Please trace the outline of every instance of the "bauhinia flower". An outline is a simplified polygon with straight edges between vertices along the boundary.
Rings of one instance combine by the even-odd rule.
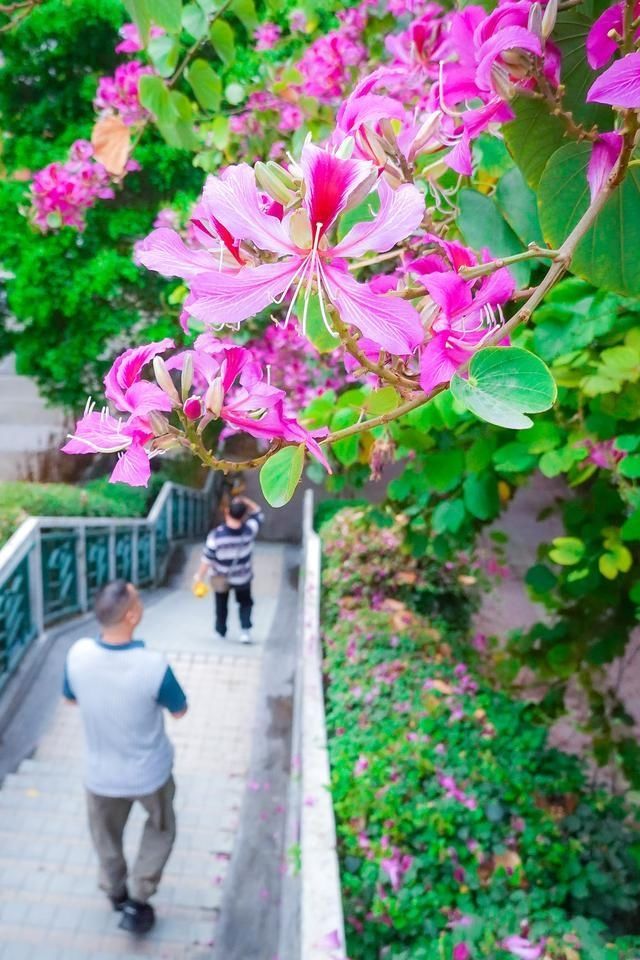
[[[586,98],[588,102],[597,102],[625,109],[640,109],[640,52],[634,52],[616,61],[595,80],[588,92]]]
[[[539,960],[544,955],[546,942],[544,939],[535,944],[527,938],[519,935],[513,935],[504,939],[501,943],[503,949],[522,960]]]
[[[270,203],[270,212],[265,211],[265,196],[259,192],[254,171],[245,164],[231,167],[220,177],[208,177],[202,199],[201,238],[209,237],[209,251],[187,249],[178,235],[165,229],[153,232],[136,251],[141,263],[166,275],[181,276],[191,287],[184,309],[192,316],[210,325],[238,324],[261,311],[282,303],[290,294],[287,321],[295,308],[304,331],[311,294],[316,290],[323,320],[331,330],[330,308],[334,308],[341,320],[392,354],[409,355],[424,338],[419,316],[413,305],[395,296],[375,294],[368,284],[355,281],[348,269],[347,257],[359,257],[370,251],[385,253],[418,229],[424,214],[424,197],[414,186],[406,183],[394,191],[378,175],[372,163],[344,158],[308,143],[302,150],[299,173],[304,193],[300,204],[285,213],[280,203]],[[339,216],[373,192],[378,194],[381,208],[372,220],[356,224],[340,242],[331,241],[331,232]]]
[[[594,143],[587,171],[587,178],[592,202],[604,187],[611,173],[619,158],[623,144],[623,137],[619,132],[602,133]]]

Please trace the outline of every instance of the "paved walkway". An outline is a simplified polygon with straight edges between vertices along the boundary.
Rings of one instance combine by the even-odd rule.
[[[189,697],[190,711],[183,720],[168,719],[168,728],[176,747],[178,838],[159,891],[154,900],[159,921],[151,934],[140,941],[118,930],[117,919],[96,887],[96,865],[86,829],[81,774],[81,734],[79,713],[73,706],[59,703],[33,758],[22,762],[18,772],[7,776],[0,791],[0,959],[5,960],[125,960],[140,956],[159,958],[210,958],[224,885],[245,796],[264,643],[274,622],[280,587],[285,571],[285,549],[278,546],[259,545],[256,560],[255,646],[247,647],[233,642],[239,631],[236,611],[230,622],[230,640],[222,644],[212,639],[211,598],[196,600],[190,592],[191,576],[200,551],[192,550],[181,582],[174,588],[150,594],[138,635],[156,648],[165,650]],[[135,849],[143,818],[138,810],[127,827],[126,850]],[[73,632],[93,633],[94,623]]]

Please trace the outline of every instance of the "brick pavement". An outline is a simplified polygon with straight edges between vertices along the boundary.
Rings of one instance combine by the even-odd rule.
[[[6,777],[0,791],[0,959],[5,960],[120,960],[143,956],[164,960],[193,960],[210,957],[228,865],[232,854],[246,783],[264,641],[275,615],[279,585],[284,572],[284,549],[260,544],[256,558],[256,645],[249,647],[212,640],[210,599],[196,601],[190,594],[190,576],[199,551],[192,551],[181,582],[150,597],[139,633],[151,645],[165,650],[189,697],[190,711],[183,720],[166,719],[176,750],[178,838],[160,888],[154,899],[158,920],[152,933],[139,940],[117,929],[117,918],[96,886],[96,865],[86,826],[81,775],[82,735],[78,710],[61,702],[33,758],[23,761],[17,772]],[[129,855],[135,850],[144,814],[135,809],[127,829],[124,846]]]

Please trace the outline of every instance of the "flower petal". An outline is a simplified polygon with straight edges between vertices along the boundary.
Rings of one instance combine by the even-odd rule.
[[[618,34],[622,32],[624,3],[617,3],[604,11],[593,23],[587,36],[586,45],[587,60],[592,69],[599,69],[609,62],[619,48],[615,40],[611,39],[608,35],[611,30],[616,30]]]
[[[284,291],[300,265],[300,261],[295,257],[283,262],[247,267],[234,274],[215,272],[199,275],[192,283],[191,303],[184,303],[190,315],[210,325],[239,323],[273,304],[278,296]]]
[[[378,191],[380,198],[380,210],[373,220],[356,224],[331,252],[337,256],[360,256],[370,251],[385,252],[419,228],[425,211],[425,203],[424,196],[417,188],[410,184],[401,185],[397,190],[393,190],[384,180],[379,180]]]
[[[472,303],[472,295],[469,283],[457,274],[452,272],[432,273],[422,277],[423,284],[436,304],[442,309],[446,317],[450,318],[465,311]]]
[[[126,409],[136,417],[144,416],[152,411],[171,411],[173,406],[170,398],[157,384],[147,381],[139,381],[127,390],[124,396],[124,400],[126,404]]]
[[[73,435],[61,450],[68,454],[89,454],[99,452],[109,452],[113,453],[123,450],[129,446],[132,441],[131,437],[123,431],[123,423],[106,412],[91,411],[78,421]]]
[[[329,290],[330,298],[338,310],[343,321],[356,327],[365,337],[391,353],[398,355],[409,355],[423,339],[424,335],[419,315],[413,306],[406,301],[391,295],[379,295],[372,293],[367,285],[356,282],[351,275],[335,266],[324,267],[325,274],[330,282]]]
[[[285,227],[279,219],[264,212],[257,187],[253,169],[246,164],[239,164],[228,168],[221,177],[209,176],[206,181],[202,199],[202,206],[209,216],[218,224],[225,228],[234,240],[250,240],[262,249],[281,254],[292,253],[295,249]]]
[[[376,174],[375,167],[368,161],[353,159],[343,159],[308,142],[302,150],[300,165],[302,169],[306,188],[304,205],[314,230],[320,223],[324,233],[342,212],[346,209],[358,188],[365,187],[371,178],[375,181]]]
[[[204,250],[196,250],[189,248],[174,230],[167,228],[160,228],[155,230],[137,245],[136,252],[139,263],[152,270],[164,276],[177,276],[183,279],[189,279],[198,274],[210,270],[217,265],[211,253]]]
[[[116,404],[120,409],[128,410],[128,406],[120,406],[124,402],[124,394],[139,378],[142,368],[157,355],[174,347],[174,341],[170,338],[166,338],[161,341],[157,341],[127,350],[116,359],[104,380],[106,397]]]
[[[587,171],[587,180],[589,184],[591,199],[592,203],[597,194],[601,191],[619,158],[623,143],[622,134],[615,132],[601,134],[594,143]]]
[[[131,486],[147,486],[151,473],[149,458],[144,448],[140,444],[134,443],[125,453],[121,455],[110,477],[109,483],[121,482]]]
[[[443,383],[448,383],[460,364],[467,357],[459,357],[456,351],[447,347],[449,333],[443,332],[435,335],[422,349],[420,360],[420,387],[427,393],[437,386]]]
[[[478,66],[476,72],[476,82],[482,90],[493,90],[491,75],[492,67],[501,54],[507,51],[516,50],[526,51],[540,56],[542,52],[540,39],[526,28],[519,26],[507,26],[496,33],[482,44],[478,52]]]
[[[453,149],[444,157],[443,161],[449,168],[462,175],[471,176],[473,172],[471,148],[469,134],[465,131]]]
[[[595,80],[588,92],[586,98],[588,102],[597,102],[634,110],[640,106],[640,52],[634,52],[613,63],[610,67]]]

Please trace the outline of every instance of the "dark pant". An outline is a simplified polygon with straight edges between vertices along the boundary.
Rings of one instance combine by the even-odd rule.
[[[239,606],[240,623],[243,630],[250,630],[252,625],[251,620],[251,613],[253,602],[251,591],[251,582],[230,587],[235,591],[236,600]],[[226,592],[215,592],[215,598],[216,632],[225,637],[227,630],[228,604],[230,591]]]

